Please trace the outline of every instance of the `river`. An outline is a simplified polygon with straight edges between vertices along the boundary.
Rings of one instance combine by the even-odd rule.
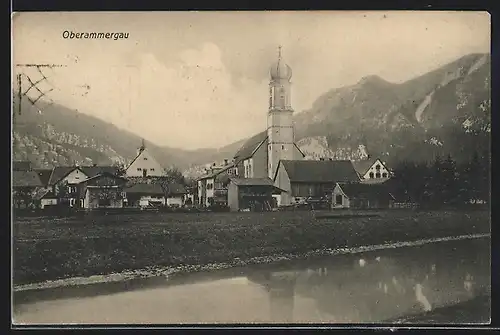
[[[375,323],[421,313],[467,301],[479,296],[488,295],[491,289],[490,260],[490,238],[477,238],[467,240],[432,243],[420,246],[381,250],[355,254],[341,255],[269,265],[252,266],[208,273],[188,274],[169,279],[160,277],[117,283],[110,283],[22,292],[17,293],[14,297],[13,318],[16,324],[157,324],[202,323]]]

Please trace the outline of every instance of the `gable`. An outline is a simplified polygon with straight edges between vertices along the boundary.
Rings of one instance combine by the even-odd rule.
[[[81,169],[77,168],[74,169],[74,170],[68,173],[65,177],[59,181],[63,183],[66,182],[69,184],[76,184],[81,182],[87,179],[89,176],[82,171]]]
[[[390,174],[390,172],[386,165],[379,159],[376,159],[374,163],[361,175],[364,177],[368,177],[370,173],[377,173],[377,172]],[[377,169],[377,166],[379,166],[379,169]]]
[[[129,176],[142,176],[142,172],[145,168],[147,171],[147,175],[154,176],[163,176],[166,174],[164,169],[158,161],[151,155],[147,149],[143,149],[138,155],[126,169],[126,174]]]

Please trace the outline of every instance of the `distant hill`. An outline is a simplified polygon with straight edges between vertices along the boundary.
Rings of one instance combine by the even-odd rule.
[[[390,83],[377,76],[367,76],[354,85],[332,89],[318,97],[311,109],[295,114],[296,138],[299,146],[309,160],[324,157],[359,160],[369,155],[381,157],[389,163],[404,159],[419,160],[430,160],[437,154],[451,154],[458,159],[466,159],[476,150],[488,150],[490,141],[491,61],[489,54],[471,54],[428,73],[400,84]],[[99,164],[126,163],[135,157],[137,149],[141,142],[140,137],[97,118],[60,106],[39,102],[41,112],[27,101],[23,106],[22,113],[14,117],[14,159],[31,160],[36,167],[47,167],[78,162],[84,164],[95,163]],[[166,168],[176,166],[188,176],[196,176],[202,173],[203,165],[229,159],[245,141],[241,140],[218,149],[185,150],[160,146],[146,142],[149,149]]]
[[[334,89],[322,95],[316,100],[311,109],[297,114],[295,120],[297,137],[301,143],[309,143],[311,139],[323,145],[317,145],[317,151],[328,151],[330,156],[357,159],[363,157],[365,153],[375,156],[380,156],[389,161],[407,159],[420,161],[432,159],[435,154],[451,154],[459,160],[468,158],[472,150],[483,150],[488,146],[490,135],[490,54],[473,54],[461,58],[434,71],[400,84],[390,83],[377,76],[367,76],[355,85]]]

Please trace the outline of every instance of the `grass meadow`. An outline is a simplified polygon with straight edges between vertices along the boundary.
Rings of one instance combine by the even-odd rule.
[[[391,210],[380,212],[378,217],[361,217],[317,219],[314,212],[212,213],[152,213],[87,217],[83,218],[40,218],[16,219],[13,223],[13,255],[14,285],[80,276],[86,276],[138,269],[154,266],[199,265],[230,261],[236,258],[243,260],[254,257],[287,254],[300,254],[323,248],[351,247],[392,242],[490,232],[490,211],[476,211],[464,212]]]

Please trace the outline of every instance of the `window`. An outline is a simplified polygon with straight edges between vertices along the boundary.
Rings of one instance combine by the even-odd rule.
[[[387,178],[387,176],[388,176],[386,172],[385,172],[382,174],[383,178]]]
[[[144,157],[143,159],[144,161],[148,160],[147,157]]]
[[[141,168],[137,168],[137,171],[142,171],[142,169]]]
[[[147,175],[147,169],[144,169],[143,172],[143,177],[146,177]]]
[[[381,178],[381,175],[378,171],[376,174],[376,178]]]
[[[369,178],[374,178],[374,173],[372,172],[369,173]]]
[[[284,145],[282,145],[281,148],[283,151],[285,149]]]
[[[82,199],[80,199],[80,207],[83,208],[84,206],[84,200]]]
[[[155,169],[154,168],[150,168],[150,171],[155,171]]]
[[[381,167],[380,164],[377,164],[376,167],[377,170],[380,170]]]
[[[71,198],[73,199],[69,199],[69,204],[72,208],[75,204],[75,199]]]
[[[336,205],[342,205],[342,194],[341,196],[340,194],[336,196]]]

